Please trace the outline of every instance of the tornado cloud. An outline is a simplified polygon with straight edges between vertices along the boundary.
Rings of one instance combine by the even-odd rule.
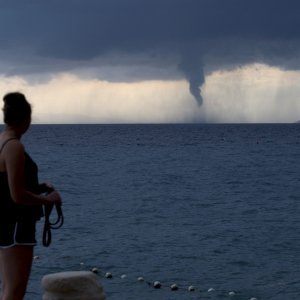
[[[185,54],[182,58],[180,65],[179,63],[179,68],[183,73],[185,77],[189,83],[189,89],[191,94],[194,98],[200,107],[203,103],[203,98],[201,94],[201,88],[203,85],[205,81],[205,77],[203,67],[202,58],[194,54],[188,53],[190,54]]]
[[[0,5],[0,73],[12,75],[50,74],[62,72],[76,72],[81,75],[89,73],[91,77],[114,82],[128,82],[148,80],[169,80],[185,78],[189,83],[190,92],[200,106],[203,102],[201,91],[207,75],[218,70],[233,69],[247,64],[262,63],[288,70],[300,70],[300,0],[253,0],[249,1],[233,0],[125,0],[108,1],[102,0],[80,1],[64,0],[45,1],[37,6],[34,0],[27,1],[4,1]]]

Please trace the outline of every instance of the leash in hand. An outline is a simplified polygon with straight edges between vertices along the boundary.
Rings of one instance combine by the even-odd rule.
[[[56,203],[58,204],[50,204],[44,205],[44,213],[45,221],[43,231],[43,236],[42,240],[43,246],[47,247],[51,244],[52,238],[52,234],[51,230],[55,230],[60,228],[62,227],[64,222],[64,218],[61,204]],[[57,217],[54,223],[50,221],[50,216],[52,212],[54,207],[55,207]],[[42,187],[46,193],[50,193],[54,190],[53,189],[43,184]]]

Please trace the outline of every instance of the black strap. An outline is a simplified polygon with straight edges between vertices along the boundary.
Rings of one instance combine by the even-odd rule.
[[[17,139],[18,138],[10,138],[6,140],[2,145],[2,146],[0,150],[0,154],[1,153],[4,147],[9,141]]]
[[[64,222],[64,218],[61,206],[61,204],[55,204],[55,206],[57,214],[57,220],[51,224],[50,219],[50,215],[52,210],[54,206],[54,204],[49,204],[44,206],[45,220],[43,232],[43,244],[46,248],[47,247],[51,244],[52,236],[51,229],[58,229],[62,226]]]

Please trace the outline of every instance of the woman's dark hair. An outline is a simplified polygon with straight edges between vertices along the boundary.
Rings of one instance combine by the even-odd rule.
[[[8,125],[15,126],[21,125],[22,123],[30,118],[31,118],[31,106],[23,94],[18,92],[12,92],[14,93],[10,93],[6,94],[3,98],[4,104],[3,110],[4,114],[4,123]]]

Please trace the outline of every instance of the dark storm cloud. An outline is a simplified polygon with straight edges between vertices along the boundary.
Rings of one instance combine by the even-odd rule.
[[[9,60],[14,67],[3,72],[19,73],[63,70],[83,66],[95,66],[95,62],[100,66],[107,65],[124,65],[141,64],[160,68],[176,66],[189,82],[191,92],[200,104],[202,100],[199,90],[204,81],[204,72],[226,67],[232,67],[251,62],[263,62],[285,68],[300,68],[299,50],[300,24],[300,2],[295,0],[146,0],[87,0],[13,1],[0,4],[0,38],[2,58]],[[143,70],[137,75],[143,80]],[[160,73],[153,72],[153,78]],[[168,74],[172,77],[179,74]],[[146,73],[146,78],[152,75]]]

